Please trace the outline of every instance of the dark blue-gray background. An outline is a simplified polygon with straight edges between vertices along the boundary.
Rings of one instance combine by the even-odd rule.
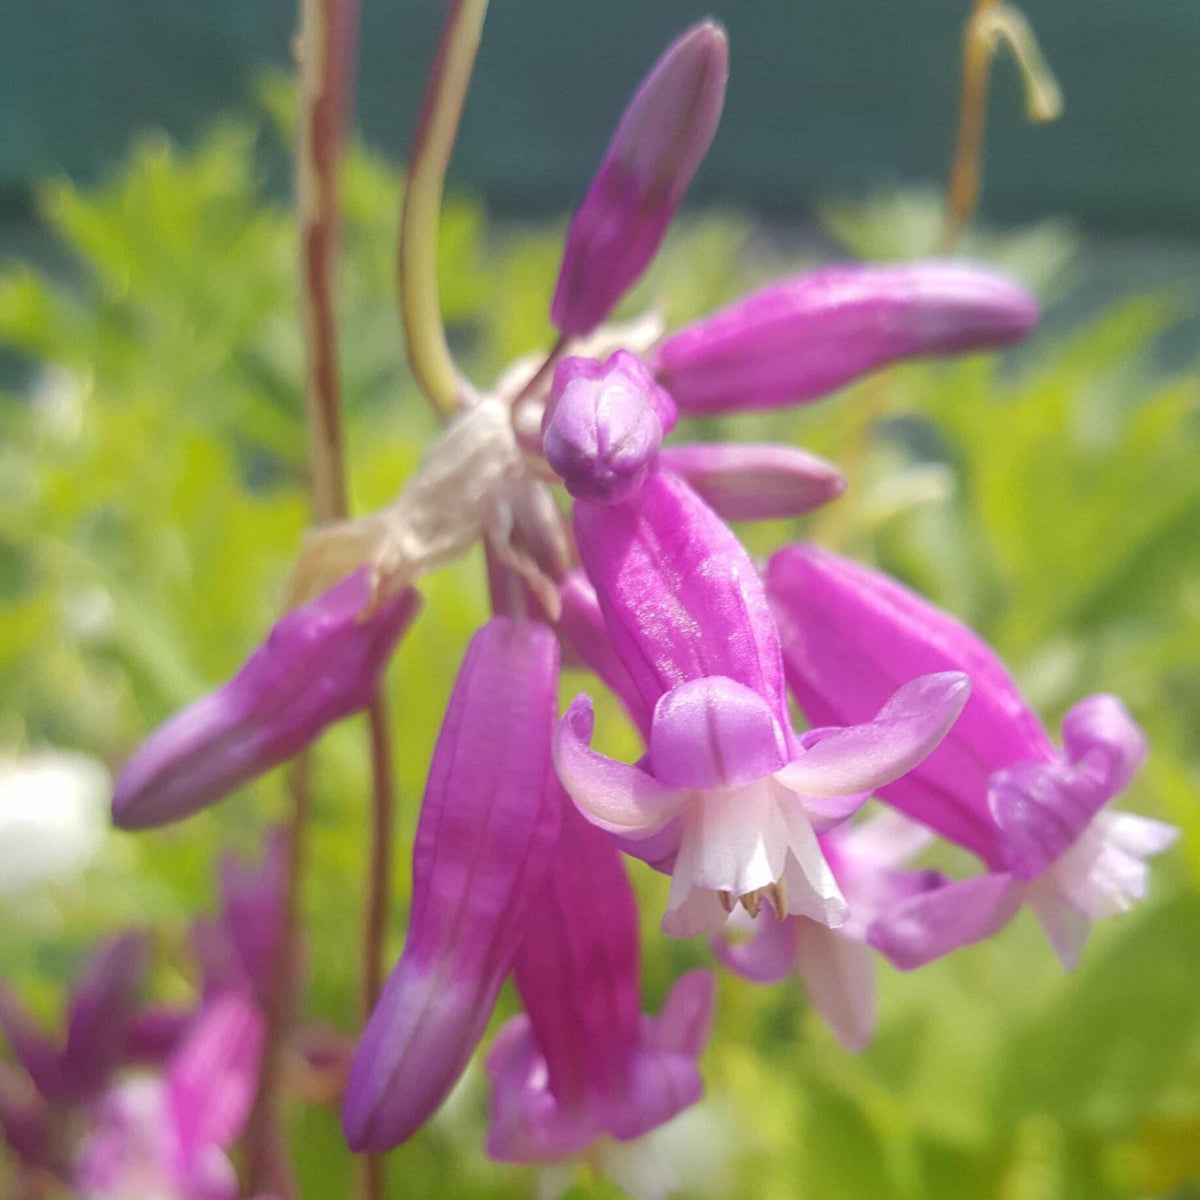
[[[743,203],[776,215],[802,214],[812,197],[861,193],[873,184],[942,179],[952,147],[961,28],[970,0],[727,0],[717,12],[730,29],[734,66],[724,124],[697,184],[697,197]],[[1001,221],[1067,212],[1096,232],[1200,233],[1200,3],[1193,0],[1032,0],[1025,6],[1067,95],[1065,118],[1050,128],[1025,125],[1014,68],[1001,61],[996,72],[985,209]],[[285,0],[0,0],[0,186],[11,210],[20,208],[28,181],[50,171],[93,178],[119,157],[134,131],[157,126],[186,141],[219,110],[248,104],[256,66],[287,61],[295,4]],[[627,93],[669,38],[683,25],[716,9],[690,0],[494,0],[452,178],[483,195],[496,211],[559,210],[579,195]],[[369,140],[402,157],[442,6],[441,0],[364,0],[360,114]]]

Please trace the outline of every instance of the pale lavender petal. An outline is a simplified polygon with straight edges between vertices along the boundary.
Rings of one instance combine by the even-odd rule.
[[[164,824],[197,812],[299,752],[326,727],[365,707],[371,701],[394,645],[416,615],[420,598],[411,590],[386,600],[367,616],[370,580],[365,568],[277,623],[266,641],[227,684],[176,715],[156,731],[129,761],[117,782],[113,802],[114,823],[131,830]]]
[[[613,506],[577,501],[573,514],[580,556],[597,593],[613,646],[650,709],[663,693],[682,683],[712,675],[724,675],[762,695],[785,730],[790,730],[778,636],[759,574],[743,547],[716,514],[682,481],[664,472],[650,473],[636,501]]]
[[[499,988],[512,963],[532,906],[544,891],[561,822],[561,793],[551,771],[550,748],[557,692],[558,648],[552,631],[538,622],[517,623],[497,616],[475,635],[461,668],[433,758],[414,848],[413,895],[406,946],[366,1027],[351,1068],[343,1115],[344,1130],[353,1149],[380,1153],[406,1139],[435,1111],[457,1080],[487,1024]]]
[[[767,444],[700,443],[692,445],[665,447],[659,454],[660,467],[681,477],[722,519],[754,521],[791,518],[818,508],[843,494],[847,480],[836,467],[822,459],[792,447]]]
[[[1078,967],[1091,925],[1091,919],[1057,894],[1053,888],[1041,889],[1035,887],[1027,893],[1027,899],[1064,969],[1070,971]]]
[[[605,363],[583,358],[567,358],[556,369],[543,427],[543,451],[547,461],[574,497],[612,503],[635,496],[658,455],[666,425],[660,413],[673,413],[674,404],[637,357],[624,350],[615,352]]]
[[[672,44],[654,66],[625,111],[597,175],[571,223],[551,311],[554,323],[565,335],[584,336],[601,323],[653,259],[670,222],[715,133],[723,105],[728,68],[728,46],[724,30],[709,20],[692,27]]]
[[[789,751],[781,728],[766,701],[745,686],[722,676],[709,676],[682,684],[663,694],[655,708],[650,738],[650,766],[656,780],[669,788],[699,789],[745,785],[785,768]]]
[[[624,836],[610,832],[609,836],[622,852],[643,862],[656,871],[668,875],[672,874],[681,842],[683,823],[682,816],[677,815],[657,832],[646,837]]]
[[[699,415],[783,406],[820,397],[887,363],[908,357],[955,354],[997,348],[1019,340],[1034,328],[1038,314],[1033,298],[1009,280],[983,269],[955,262],[929,262],[895,266],[839,266],[773,284],[673,334],[659,349],[654,365],[684,414]]]
[[[257,1090],[265,1029],[263,1018],[247,995],[228,994],[206,1008],[169,1062],[166,1070],[167,1104],[177,1138],[181,1169],[186,1175],[194,1171],[211,1148],[223,1149],[232,1145],[244,1127]]]
[[[671,989],[657,1017],[642,1017],[643,1040],[649,1046],[698,1059],[707,1044],[711,1033],[716,999],[716,979],[713,971],[694,969],[679,977]]]
[[[649,737],[652,708],[646,704],[622,662],[613,649],[594,588],[580,568],[569,573],[560,585],[561,613],[558,629],[577,656],[622,702],[628,714],[645,738]]]
[[[855,1053],[865,1048],[873,1037],[876,1021],[876,989],[873,953],[869,947],[813,921],[802,918],[793,918],[796,924],[796,969],[812,1003],[846,1050]]]
[[[558,725],[554,738],[554,763],[558,777],[569,796],[592,824],[609,832],[632,838],[649,837],[663,829],[680,810],[686,798],[685,792],[663,786],[641,768],[617,762],[591,749],[589,744],[594,726],[594,714],[590,698],[582,694],[575,699]]]
[[[150,944],[145,934],[130,932],[115,938],[100,949],[90,961],[81,980],[73,990],[69,1010],[67,1037],[62,1059],[63,1085],[68,1094],[76,1098],[88,1097],[104,1086],[112,1072],[126,1056],[135,1012],[136,995],[146,968]]]
[[[1063,742],[1067,757],[1076,767],[1095,778],[1110,799],[1126,788],[1144,761],[1147,749],[1145,736],[1122,702],[1114,695],[1100,694],[1083,699],[1069,710],[1062,722]]]
[[[868,720],[898,686],[919,675],[962,670],[971,678],[972,692],[957,722],[938,748],[913,771],[880,791],[887,802],[998,868],[1000,864],[999,833],[986,804],[991,773],[1021,760],[1053,762],[1060,756],[993,650],[961,623],[883,574],[815,547],[797,544],[775,553],[767,566],[767,587],[779,621],[789,685],[809,720],[821,726],[851,725]]]
[[[971,680],[962,672],[945,672],[916,678],[898,689],[869,723],[812,731],[802,738],[802,752],[775,775],[788,788],[800,794],[816,797],[837,797],[877,790],[911,770],[931,753],[958,718],[970,694]]]
[[[868,941],[900,969],[911,969],[925,964],[961,947],[980,941],[996,932],[1012,919],[1022,903],[1022,884],[1007,873],[990,873],[958,881],[912,897],[879,916],[870,926]]]
[[[729,932],[723,932],[712,939],[712,947],[719,961],[728,969],[754,983],[771,984],[779,982],[788,977],[796,968],[798,928],[804,919],[790,916],[781,921],[765,908],[753,922],[753,936],[748,940],[741,942],[733,940]]]

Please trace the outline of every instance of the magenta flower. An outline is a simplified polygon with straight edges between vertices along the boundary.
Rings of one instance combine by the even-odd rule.
[[[805,917],[788,916],[781,922],[768,910],[748,922],[753,938],[739,944],[723,934],[713,939],[713,948],[722,963],[744,978],[759,984],[775,983],[794,973],[799,977],[813,1005],[847,1051],[861,1051],[873,1037],[876,1020],[875,954],[868,944],[868,932],[876,917],[903,901],[942,885],[944,878],[936,871],[901,871],[901,866],[934,840],[931,832],[895,813],[885,813],[857,825],[843,825],[821,838],[822,851],[847,902],[850,915],[836,931]]]
[[[783,406],[820,397],[889,362],[911,357],[955,354],[997,348],[1019,340],[1034,328],[1038,314],[1033,298],[1013,283],[985,269],[949,262],[930,262],[899,266],[841,266],[775,283],[669,336],[652,361],[659,378],[685,415],[699,415]]]
[[[653,259],[670,222],[714,136],[723,106],[728,70],[728,44],[724,30],[709,20],[687,30],[661,56],[627,107],[598,172],[570,225],[551,311],[553,321],[562,334],[585,336],[604,320]]]
[[[1080,702],[1063,718],[1063,751],[1057,749],[993,651],[965,626],[887,577],[822,550],[797,544],[775,554],[767,570],[768,589],[780,618],[789,684],[806,714],[813,721],[845,721],[869,710],[894,678],[916,671],[959,669],[970,674],[974,689],[959,721],[944,743],[908,776],[880,789],[882,799],[983,859],[989,873],[915,896],[878,916],[869,939],[899,966],[912,967],[986,936],[1005,924],[1025,901],[1033,907],[1065,967],[1076,965],[1090,920],[1124,911],[1144,895],[1148,881],[1145,859],[1166,849],[1178,834],[1173,827],[1131,814],[1101,811],[1131,781],[1145,754],[1144,735],[1115,696],[1097,695]]]
[[[817,841],[817,833],[848,817],[876,789],[912,768],[942,739],[964,703],[969,684],[960,672],[931,675],[905,684],[864,724],[794,735],[788,715],[778,635],[758,574],[737,539],[686,485],[663,472],[649,475],[637,500],[616,506],[576,502],[575,525],[580,554],[594,584],[611,640],[644,704],[653,711],[646,766],[622,765],[589,749],[593,714],[588,697],[578,697],[558,727],[554,758],[563,785],[589,821],[630,841],[655,838],[670,827],[675,838],[672,887],[663,928],[675,937],[717,931],[738,900],[755,916],[764,901],[781,917],[793,912],[835,927],[847,918],[846,905]],[[671,849],[656,843],[655,856],[669,862]]]
[[[445,1099],[482,1036],[501,985],[510,968],[535,900],[544,894],[562,813],[550,765],[550,745],[556,705],[559,648],[549,627],[496,616],[476,634],[463,661],[433,758],[414,848],[412,905],[405,948],[364,1031],[351,1067],[343,1115],[344,1131],[353,1150],[378,1152],[393,1147],[411,1136]]]
[[[205,1010],[160,1075],[135,1077],[111,1087],[97,1102],[89,1118],[89,1127],[73,1164],[72,1182],[82,1200],[237,1200],[237,1177],[225,1151],[235,1142],[245,1124],[256,1089],[263,1034],[262,1019],[248,998],[230,993]]]
[[[0,1026],[12,1051],[41,1096],[52,1105],[68,1105],[85,1101],[100,1091],[127,1056],[136,1007],[136,995],[146,968],[148,941],[143,933],[129,932],[113,939],[97,949],[71,994],[68,1005],[66,1037],[60,1045],[40,1029],[10,986],[0,981]]]
[[[487,1068],[493,1082],[492,1117],[487,1149],[491,1157],[508,1162],[553,1164],[583,1157],[637,1195],[659,1194],[646,1182],[659,1180],[670,1171],[643,1137],[701,1098],[703,1085],[695,1063],[707,1039],[713,1000],[713,980],[710,972],[694,971],[678,980],[658,1019],[641,1014],[636,903],[615,847],[566,804],[555,863],[545,897],[532,913],[515,964],[515,978],[526,1012],[503,1027],[488,1055]]]
[[[149,738],[128,763],[117,782],[113,802],[114,823],[126,829],[145,828],[181,819],[211,804],[302,750],[327,726],[367,706],[395,644],[416,615],[420,599],[411,589],[388,599],[368,614],[369,582],[367,571],[360,571],[278,622],[265,642],[226,685],[172,717]]]

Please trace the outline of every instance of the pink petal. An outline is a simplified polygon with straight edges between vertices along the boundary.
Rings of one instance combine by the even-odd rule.
[[[900,969],[911,969],[932,961],[956,949],[984,939],[997,931],[1010,921],[1020,907],[1023,896],[1023,885],[1007,873],[990,873],[947,884],[935,890],[916,895],[880,915],[871,926],[868,935],[869,942]]]
[[[554,739],[554,761],[558,776],[569,796],[593,824],[611,833],[637,839],[649,837],[663,829],[680,810],[686,794],[663,786],[640,768],[617,762],[592,750],[589,744],[594,724],[594,714],[590,699],[581,694],[573,702],[559,724]]]
[[[754,934],[749,940],[742,942],[732,941],[728,932],[723,932],[712,939],[712,947],[719,961],[728,969],[750,981],[759,984],[771,984],[779,982],[791,975],[796,967],[798,929],[803,919],[789,916],[780,922],[769,910],[764,910],[753,923]]]
[[[786,787],[800,794],[818,797],[839,797],[875,791],[913,769],[939,744],[956,720],[970,693],[970,679],[960,672],[947,672],[914,679],[896,691],[874,718],[866,724],[816,731],[804,737],[805,750],[775,775]]]
[[[222,1149],[232,1145],[242,1131],[256,1093],[265,1029],[263,1019],[248,996],[230,994],[208,1006],[166,1067],[168,1106],[177,1132],[184,1170],[191,1170],[213,1146]]]

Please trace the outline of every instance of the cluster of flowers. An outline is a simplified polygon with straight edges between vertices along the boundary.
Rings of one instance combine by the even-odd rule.
[[[319,532],[301,562],[299,595],[320,593],[288,614],[230,683],[165,724],[126,766],[113,800],[116,824],[139,829],[183,818],[299,752],[327,726],[367,705],[392,650],[419,610],[414,580],[481,539],[487,549],[495,615],[475,635],[460,668],[430,770],[413,852],[412,904],[405,947],[355,1051],[344,1094],[344,1131],[353,1150],[383,1152],[411,1137],[445,1100],[482,1038],[504,979],[513,977],[525,1011],[500,1030],[485,1060],[493,1091],[488,1154],[508,1163],[561,1164],[585,1157],[636,1195],[666,1195],[673,1184],[647,1136],[697,1100],[715,990],[711,971],[685,974],[655,1018],[642,1013],[636,904],[621,856],[634,856],[672,879],[662,930],[671,937],[710,936],[720,963],[759,984],[797,973],[834,1031],[850,1049],[867,1043],[874,1024],[873,952],[910,969],[996,932],[1028,901],[1066,966],[1076,962],[1089,920],[1128,908],[1146,889],[1146,859],[1172,842],[1171,827],[1103,808],[1128,785],[1144,755],[1143,736],[1118,699],[1093,695],[1069,711],[1056,747],[992,650],[956,620],[881,574],[809,544],[789,545],[757,566],[725,522],[796,516],[837,497],[845,483],[836,468],[790,446],[662,444],[679,418],[782,406],[813,399],[895,359],[999,348],[1035,326],[1034,303],[1006,279],[957,263],[841,267],[777,283],[675,333],[600,325],[649,263],[717,127],[727,76],[726,36],[706,21],[673,43],[635,95],[570,229],[551,315],[563,338],[550,370],[519,363],[485,396],[464,388],[462,406],[399,499],[380,514]],[[152,1099],[115,1092],[104,1113],[166,1107],[175,1122],[167,1139],[184,1165],[226,1144],[243,1117],[253,1006],[231,1009],[227,999],[208,1002],[170,1058]],[[556,714],[560,655],[591,670],[623,704],[647,748],[637,764],[619,763],[592,750],[593,707],[585,694]],[[937,835],[977,856],[984,871],[959,881],[904,865]],[[223,1101],[195,1116],[197,1059],[208,1074],[228,1073]],[[81,1171],[115,1170],[107,1124],[82,1155]],[[40,1092],[41,1044],[17,1037]],[[891,810],[852,821],[871,796]],[[237,1019],[247,1026],[238,1040],[211,1027]],[[551,488],[560,483],[573,498],[568,519]],[[794,729],[789,694],[812,727]]]

